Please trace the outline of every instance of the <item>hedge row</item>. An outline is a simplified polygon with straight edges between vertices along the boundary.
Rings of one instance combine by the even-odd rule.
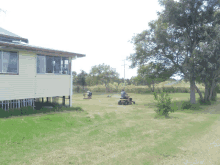
[[[84,90],[80,87],[79,86],[77,91],[77,87],[74,88],[74,92],[78,93],[87,92],[85,91],[89,90],[93,92],[110,92],[117,93],[121,92],[122,89],[125,89],[126,92],[131,93],[153,93],[151,89],[147,87],[143,87],[133,86],[132,85],[124,87],[112,87],[110,86],[107,90],[106,87],[101,85],[96,85],[98,86],[85,87]],[[154,89],[154,92],[161,93],[161,92],[174,93],[190,93],[190,88],[182,87],[158,87]],[[204,89],[200,89],[202,93],[204,93]]]

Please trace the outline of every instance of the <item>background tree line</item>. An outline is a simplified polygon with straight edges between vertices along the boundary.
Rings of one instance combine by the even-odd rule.
[[[206,102],[212,100],[216,100],[216,89],[219,83],[220,77],[220,11],[219,13],[220,4],[219,0],[181,0],[177,1],[173,0],[159,0],[160,5],[165,9],[161,12],[158,12],[158,18],[149,23],[149,29],[146,30],[134,36],[131,41],[135,48],[135,53],[131,54],[127,59],[132,62],[130,68],[138,67],[138,75],[126,80],[126,84],[141,85],[147,85],[153,92],[155,84],[168,80],[172,75],[177,74],[181,75],[185,81],[190,82],[190,101],[192,104],[196,104],[195,94],[196,90],[199,94],[201,101]],[[123,83],[123,79],[120,79],[117,72],[109,66],[102,64],[103,65],[94,66],[88,74],[83,71],[77,75],[76,84],[84,86],[86,85],[90,86],[102,84],[107,88],[109,83],[115,82],[119,83]],[[205,85],[205,91],[204,95],[196,85],[196,82]]]
[[[83,70],[82,69],[80,73],[77,74],[74,70],[72,73],[73,77],[73,85],[78,86],[80,86],[84,88],[86,86],[105,85],[106,89],[107,88],[109,83],[113,83],[115,82],[119,84],[132,85],[139,86],[146,86],[151,87],[160,82],[168,80],[172,75],[173,71],[167,70],[166,69],[167,74],[166,75],[164,71],[163,73],[163,67],[158,65],[157,66],[153,66],[152,64],[145,66],[141,66],[138,70],[138,75],[130,78],[131,79],[125,79],[125,81],[124,82],[124,78],[119,78],[119,73],[118,73],[108,65],[102,64],[101,65],[93,66],[90,71],[91,72],[87,73]],[[153,87],[152,90],[153,92]]]

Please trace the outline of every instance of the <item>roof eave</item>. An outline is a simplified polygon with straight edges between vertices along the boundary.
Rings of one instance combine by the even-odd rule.
[[[3,34],[0,34],[0,37],[2,37],[14,39],[21,40],[22,42],[29,43],[28,39],[20,37],[11,36]]]
[[[34,52],[38,54],[47,55],[56,56],[60,56],[73,57],[77,56],[77,58],[84,57],[87,55],[76,53],[68,52],[64,51],[54,50],[43,48],[39,48],[31,46],[22,45],[10,43],[2,42],[0,40],[0,46],[5,46],[6,49],[11,49],[22,50]]]

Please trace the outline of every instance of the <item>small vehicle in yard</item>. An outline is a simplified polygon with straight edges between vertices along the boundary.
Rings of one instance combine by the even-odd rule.
[[[84,98],[82,99],[92,99],[92,92],[88,91],[86,91],[88,92],[83,94]],[[89,98],[85,98],[86,94],[88,97]]]
[[[118,105],[132,105],[132,103],[135,104],[135,101],[132,101],[132,97],[131,99],[127,94],[126,98],[127,97],[126,99],[122,98],[120,98],[119,102],[118,100]]]

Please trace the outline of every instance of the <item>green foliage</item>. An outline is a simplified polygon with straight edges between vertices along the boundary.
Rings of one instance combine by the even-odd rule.
[[[76,84],[79,85],[83,86],[83,88],[86,84],[86,78],[88,74],[84,71],[82,70],[80,71],[82,72],[77,75],[77,79]]]
[[[189,101],[184,101],[182,104],[181,109],[184,109],[182,110],[186,109],[190,109],[192,105]]]
[[[207,100],[205,101],[200,98],[199,97],[198,101],[200,105],[211,105],[211,101],[209,100]]]
[[[154,92],[154,85],[161,82],[165,81],[171,77],[176,71],[175,67],[167,68],[161,63],[158,63],[156,64],[152,62],[146,65],[143,65],[139,66],[138,71],[138,77],[137,75],[136,79],[139,84],[142,83],[144,85],[148,85],[149,89],[150,87],[153,92]],[[153,84],[153,89],[152,87]]]
[[[116,80],[119,76],[119,74],[115,71],[116,70],[112,68],[108,65],[106,65],[103,63],[104,64],[99,64],[97,67],[96,65],[92,67],[92,68],[89,75],[90,75],[90,78],[92,78],[96,81],[94,85],[103,84],[105,84],[106,87],[112,80]]]
[[[55,104],[51,104],[49,105],[53,105],[53,109],[41,108],[37,110],[33,110],[33,107],[29,106],[20,108],[21,109],[12,109],[6,110],[6,111],[0,108],[0,118],[7,118],[11,116],[20,116],[33,114],[40,113],[48,113],[58,111],[63,111],[64,109],[67,110],[74,110],[83,111],[82,108],[78,107],[70,107],[64,108]],[[48,103],[44,103],[44,104],[41,105],[43,106],[48,105]],[[37,102],[36,102],[37,104],[39,103]]]
[[[118,93],[119,91],[120,93],[122,89],[126,89],[124,90],[128,93],[142,93],[140,94],[148,93],[152,93],[152,89],[146,86],[139,86],[131,85],[123,86],[122,84],[116,85],[113,83],[114,84],[109,84],[109,87],[110,91]],[[154,91],[158,93],[164,92],[171,93],[189,93],[190,91],[190,89],[186,87],[155,87]],[[105,85],[98,85],[96,86],[92,86],[86,88],[89,90],[95,92],[106,92],[106,88]]]
[[[200,104],[199,103],[193,104],[190,103],[190,101],[184,101],[181,106],[182,111],[183,110],[186,109],[197,110],[201,109],[200,106]]]
[[[179,108],[176,102],[174,102],[172,103],[171,104],[172,109],[174,112],[178,110]]]
[[[154,100],[158,101],[156,103],[156,105],[157,109],[155,111],[158,115],[163,116],[169,116],[169,112],[174,112],[174,110],[171,106],[171,99],[168,95],[168,93],[162,92],[159,96],[155,91],[154,93]]]
[[[77,93],[84,93],[89,89],[86,87],[84,87],[84,90],[82,86],[76,85],[78,86],[73,86],[73,91]]]
[[[131,43],[133,43],[135,47],[135,53],[131,54],[129,58],[132,63],[130,67],[132,68],[143,65],[153,60],[155,64],[164,64],[164,68],[174,68],[174,73],[182,73],[184,77],[194,83],[196,78],[199,80],[201,75],[197,68],[200,64],[201,69],[207,69],[208,65],[210,65],[212,69],[210,69],[203,75],[206,80],[212,80],[206,75],[211,75],[211,70],[218,72],[218,68],[220,65],[211,65],[214,63],[219,63],[219,55],[218,57],[219,49],[219,41],[214,37],[216,36],[220,38],[219,27],[217,28],[216,33],[213,33],[217,25],[219,25],[220,14],[219,10],[220,4],[218,0],[207,1],[203,0],[194,1],[186,0],[175,1],[173,0],[159,0],[164,9],[160,12],[158,12],[158,19],[150,22],[149,25],[150,28],[133,37]],[[198,53],[200,42],[207,42],[210,47],[203,53],[208,56],[205,61],[199,60]],[[190,95],[191,102],[194,102],[195,92]],[[216,58],[210,58],[212,54],[217,54]],[[207,65],[206,67],[202,67],[202,64]],[[202,54],[199,58],[203,58]]]

